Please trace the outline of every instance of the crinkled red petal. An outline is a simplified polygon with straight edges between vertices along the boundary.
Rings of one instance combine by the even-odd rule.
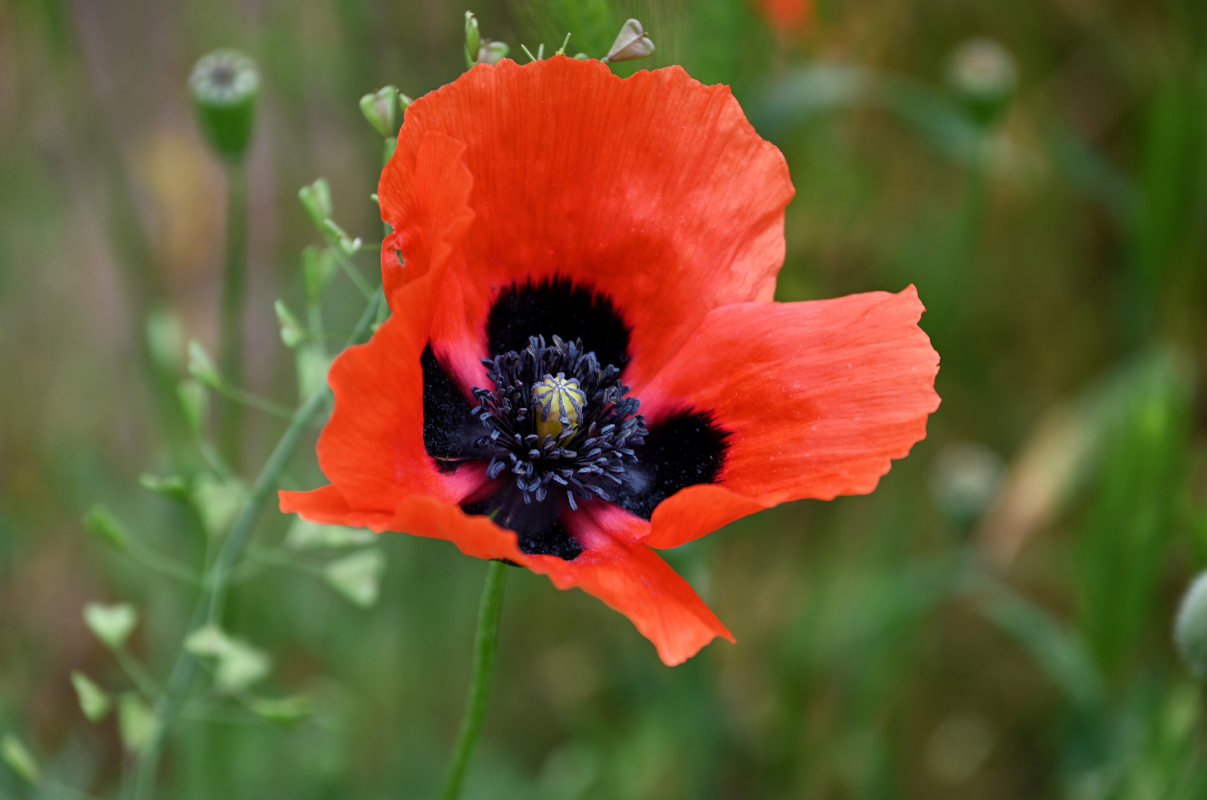
[[[510,61],[476,67],[456,81],[409,106],[396,153],[383,173],[379,194],[384,219],[395,227],[416,226],[410,214],[431,187],[416,176],[424,161],[415,154],[425,137],[438,132],[465,144],[465,162],[474,178],[470,201],[475,218],[450,267],[454,279],[438,310],[433,336],[436,342],[477,341],[485,351],[485,318],[494,294],[511,283],[561,275],[608,293],[633,329],[627,382],[646,380],[680,347],[709,310],[726,303],[771,299],[783,254],[783,211],[793,192],[783,156],[751,128],[727,86],[703,86],[677,66],[618,79],[603,63],[558,57],[520,66]],[[453,367],[467,383],[481,377],[481,366],[468,362]],[[426,267],[418,252],[407,259],[420,272]]]
[[[440,473],[426,451],[423,439],[423,377],[419,358],[428,341],[428,330],[444,286],[448,260],[473,216],[465,202],[472,181],[461,160],[462,146],[450,138],[432,135],[419,147],[418,177],[432,187],[412,209],[409,223],[398,228],[396,234],[403,253],[425,263],[425,269],[399,279],[400,272],[411,269],[395,266],[389,296],[393,312],[368,343],[347,349],[335,361],[327,378],[335,396],[334,411],[318,442],[319,466],[351,508],[390,512],[408,495],[423,494],[455,503],[483,482],[482,471],[466,467],[450,475]]]
[[[650,383],[633,389],[654,426],[660,416],[686,407],[713,413],[718,424],[729,433],[728,450],[717,484],[688,487],[661,503],[652,514],[652,531],[645,544],[669,548],[701,536],[736,518],[785,501],[803,498],[831,499],[837,496],[870,492],[896,459],[906,456],[913,444],[925,437],[927,418],[941,402],[933,387],[940,360],[918,323],[923,307],[913,286],[898,294],[875,292],[830,300],[776,304],[744,303],[714,310],[668,366]]]

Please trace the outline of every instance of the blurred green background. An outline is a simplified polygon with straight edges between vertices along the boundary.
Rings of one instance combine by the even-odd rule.
[[[625,619],[580,592],[556,592],[544,578],[513,570],[505,598],[497,687],[465,796],[476,798],[1194,798],[1207,796],[1203,696],[1170,640],[1179,595],[1207,559],[1207,402],[1207,6],[1196,0],[819,2],[798,30],[777,28],[746,0],[515,0],[476,7],[486,37],[554,47],[571,31],[570,51],[602,56],[626,16],[639,16],[659,48],[651,59],[616,71],[681,63],[700,81],[729,83],[757,128],[786,152],[796,186],[778,298],[791,301],[916,284],[929,310],[922,322],[942,357],[939,408],[925,440],[867,496],[778,507],[667,555],[737,636],[670,670]],[[298,403],[294,357],[279,338],[272,301],[304,306],[301,250],[322,241],[296,201],[297,188],[325,175],[343,228],[371,240],[380,229],[372,202],[382,143],[356,109],[359,96],[389,82],[415,97],[460,74],[464,7],[443,2],[48,2],[0,1],[0,718],[0,798],[116,797],[130,762],[122,743],[137,739],[137,701],[94,724],[84,718],[69,675],[84,673],[120,705],[143,683],[162,684],[186,633],[196,587],[158,574],[90,534],[81,517],[102,501],[144,545],[197,570],[210,543],[186,505],[140,487],[140,475],[183,476],[187,492],[219,502],[225,487],[203,484],[199,457],[169,424],[172,396],[152,386],[185,375],[184,337],[215,350],[226,206],[223,170],[200,136],[185,82],[195,59],[217,46],[238,47],[260,63],[262,87],[251,155],[247,386],[285,406]],[[202,682],[168,739],[158,795],[173,798],[420,798],[437,794],[464,705],[483,564],[442,543],[388,534],[367,547],[279,548],[291,522],[271,511],[227,605],[224,628],[271,659],[269,674],[225,698]],[[129,602],[139,619],[119,662],[82,621],[87,602]],[[349,282],[336,278],[323,306],[334,341],[344,339],[362,302]],[[254,475],[285,423],[249,409],[244,473]],[[327,565],[363,548],[386,556],[361,558],[349,602]],[[309,442],[292,462],[286,486],[313,486],[318,478]],[[354,257],[369,279],[377,259],[367,251]]]

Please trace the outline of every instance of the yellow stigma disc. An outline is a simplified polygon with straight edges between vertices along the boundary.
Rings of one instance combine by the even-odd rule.
[[[532,395],[536,408],[536,432],[541,435],[549,435],[557,439],[564,432],[572,433],[581,421],[586,398],[577,380],[566,378],[564,374],[559,372],[556,377],[547,375],[533,386]]]

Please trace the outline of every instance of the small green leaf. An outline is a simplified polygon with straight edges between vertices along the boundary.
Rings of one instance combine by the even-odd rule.
[[[290,549],[299,550],[330,548],[334,549],[370,544],[376,540],[376,534],[368,530],[339,526],[317,524],[298,517],[294,520],[285,539],[285,546]]]
[[[295,317],[282,300],[277,299],[274,304],[274,308],[279,324],[281,338],[286,347],[292,349],[305,340],[307,336],[306,332]]]
[[[90,509],[83,521],[88,530],[100,539],[110,545],[123,552],[128,551],[130,542],[129,534],[121,523],[111,511],[105,505],[97,504]]]
[[[215,625],[210,624],[196,630],[185,640],[185,649],[194,655],[215,660],[215,686],[220,691],[229,693],[240,691],[266,676],[270,669],[271,661],[265,653],[240,640],[230,637]]]
[[[184,338],[183,329],[179,316],[173,312],[164,308],[159,308],[150,312],[146,319],[145,330],[150,351],[155,362],[167,372],[174,374],[179,372],[181,364],[181,354],[184,349]]]
[[[220,536],[226,532],[248,494],[245,485],[237,479],[221,479],[209,474],[203,474],[197,480],[192,492],[192,498],[201,516],[207,531],[213,536]]]
[[[185,639],[184,646],[187,652],[200,657],[219,658],[232,646],[230,640],[222,630],[213,624],[208,624],[195,630]]]
[[[303,250],[302,257],[302,272],[307,295],[311,303],[315,303],[322,295],[335,270],[334,258],[329,249],[310,245]]]
[[[223,379],[209,355],[201,344],[196,339],[189,341],[188,350],[188,370],[191,376],[203,385],[212,389],[221,388],[224,384]]]
[[[298,379],[299,393],[301,397],[308,397],[325,385],[327,374],[330,368],[331,362],[318,348],[306,347],[295,351],[295,362]]]
[[[362,607],[371,607],[376,601],[379,594],[381,577],[385,568],[385,557],[379,549],[367,549],[345,556],[326,565],[324,572],[327,582],[352,602]]]
[[[0,756],[15,773],[32,784],[37,785],[41,780],[40,770],[33,756],[20,740],[10,733],[0,739]]]
[[[304,209],[316,227],[323,231],[324,225],[333,212],[332,200],[329,186],[325,178],[318,178],[315,182],[300,189],[298,193],[299,199]]]
[[[281,698],[253,698],[249,703],[249,707],[252,712],[260,716],[275,722],[286,723],[291,723],[301,719],[311,714],[313,710],[310,698],[304,695],[295,695]]]
[[[178,475],[158,476],[150,474],[142,474],[139,479],[140,485],[146,490],[177,501],[186,500],[190,494],[190,486],[188,480],[182,476]]]
[[[264,652],[238,640],[231,639],[225,652],[219,657],[215,671],[215,686],[220,691],[230,693],[241,691],[268,675],[271,665],[269,657]]]
[[[118,649],[122,647],[137,623],[137,614],[133,606],[123,603],[109,605],[98,603],[87,603],[83,613],[84,621],[93,634],[110,649]]]
[[[81,709],[88,721],[96,722],[104,718],[111,707],[111,700],[105,692],[83,673],[79,671],[72,671],[71,680],[76,692]]]
[[[127,749],[136,753],[142,752],[155,736],[159,722],[154,712],[140,696],[134,693],[125,693],[120,698],[118,710],[118,726],[121,739]]]
[[[204,424],[208,401],[208,396],[202,384],[194,379],[187,379],[177,384],[177,398],[183,415],[191,431],[195,434],[200,434]]]

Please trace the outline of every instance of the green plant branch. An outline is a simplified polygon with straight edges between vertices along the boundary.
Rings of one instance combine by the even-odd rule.
[[[206,576],[188,628],[188,634],[208,621],[220,618],[230,577],[235,566],[249,542],[256,523],[277,484],[278,480],[305,433],[319,413],[326,408],[330,389],[324,387],[312,394],[297,411],[265,464],[233,522],[231,528]],[[165,740],[180,713],[187,691],[197,670],[197,658],[182,647],[171,670],[164,692],[155,703],[156,729],[136,761],[132,795],[139,800],[152,797],[160,758]],[[349,341],[348,346],[364,340],[377,316],[383,295],[378,290],[367,305]]]

